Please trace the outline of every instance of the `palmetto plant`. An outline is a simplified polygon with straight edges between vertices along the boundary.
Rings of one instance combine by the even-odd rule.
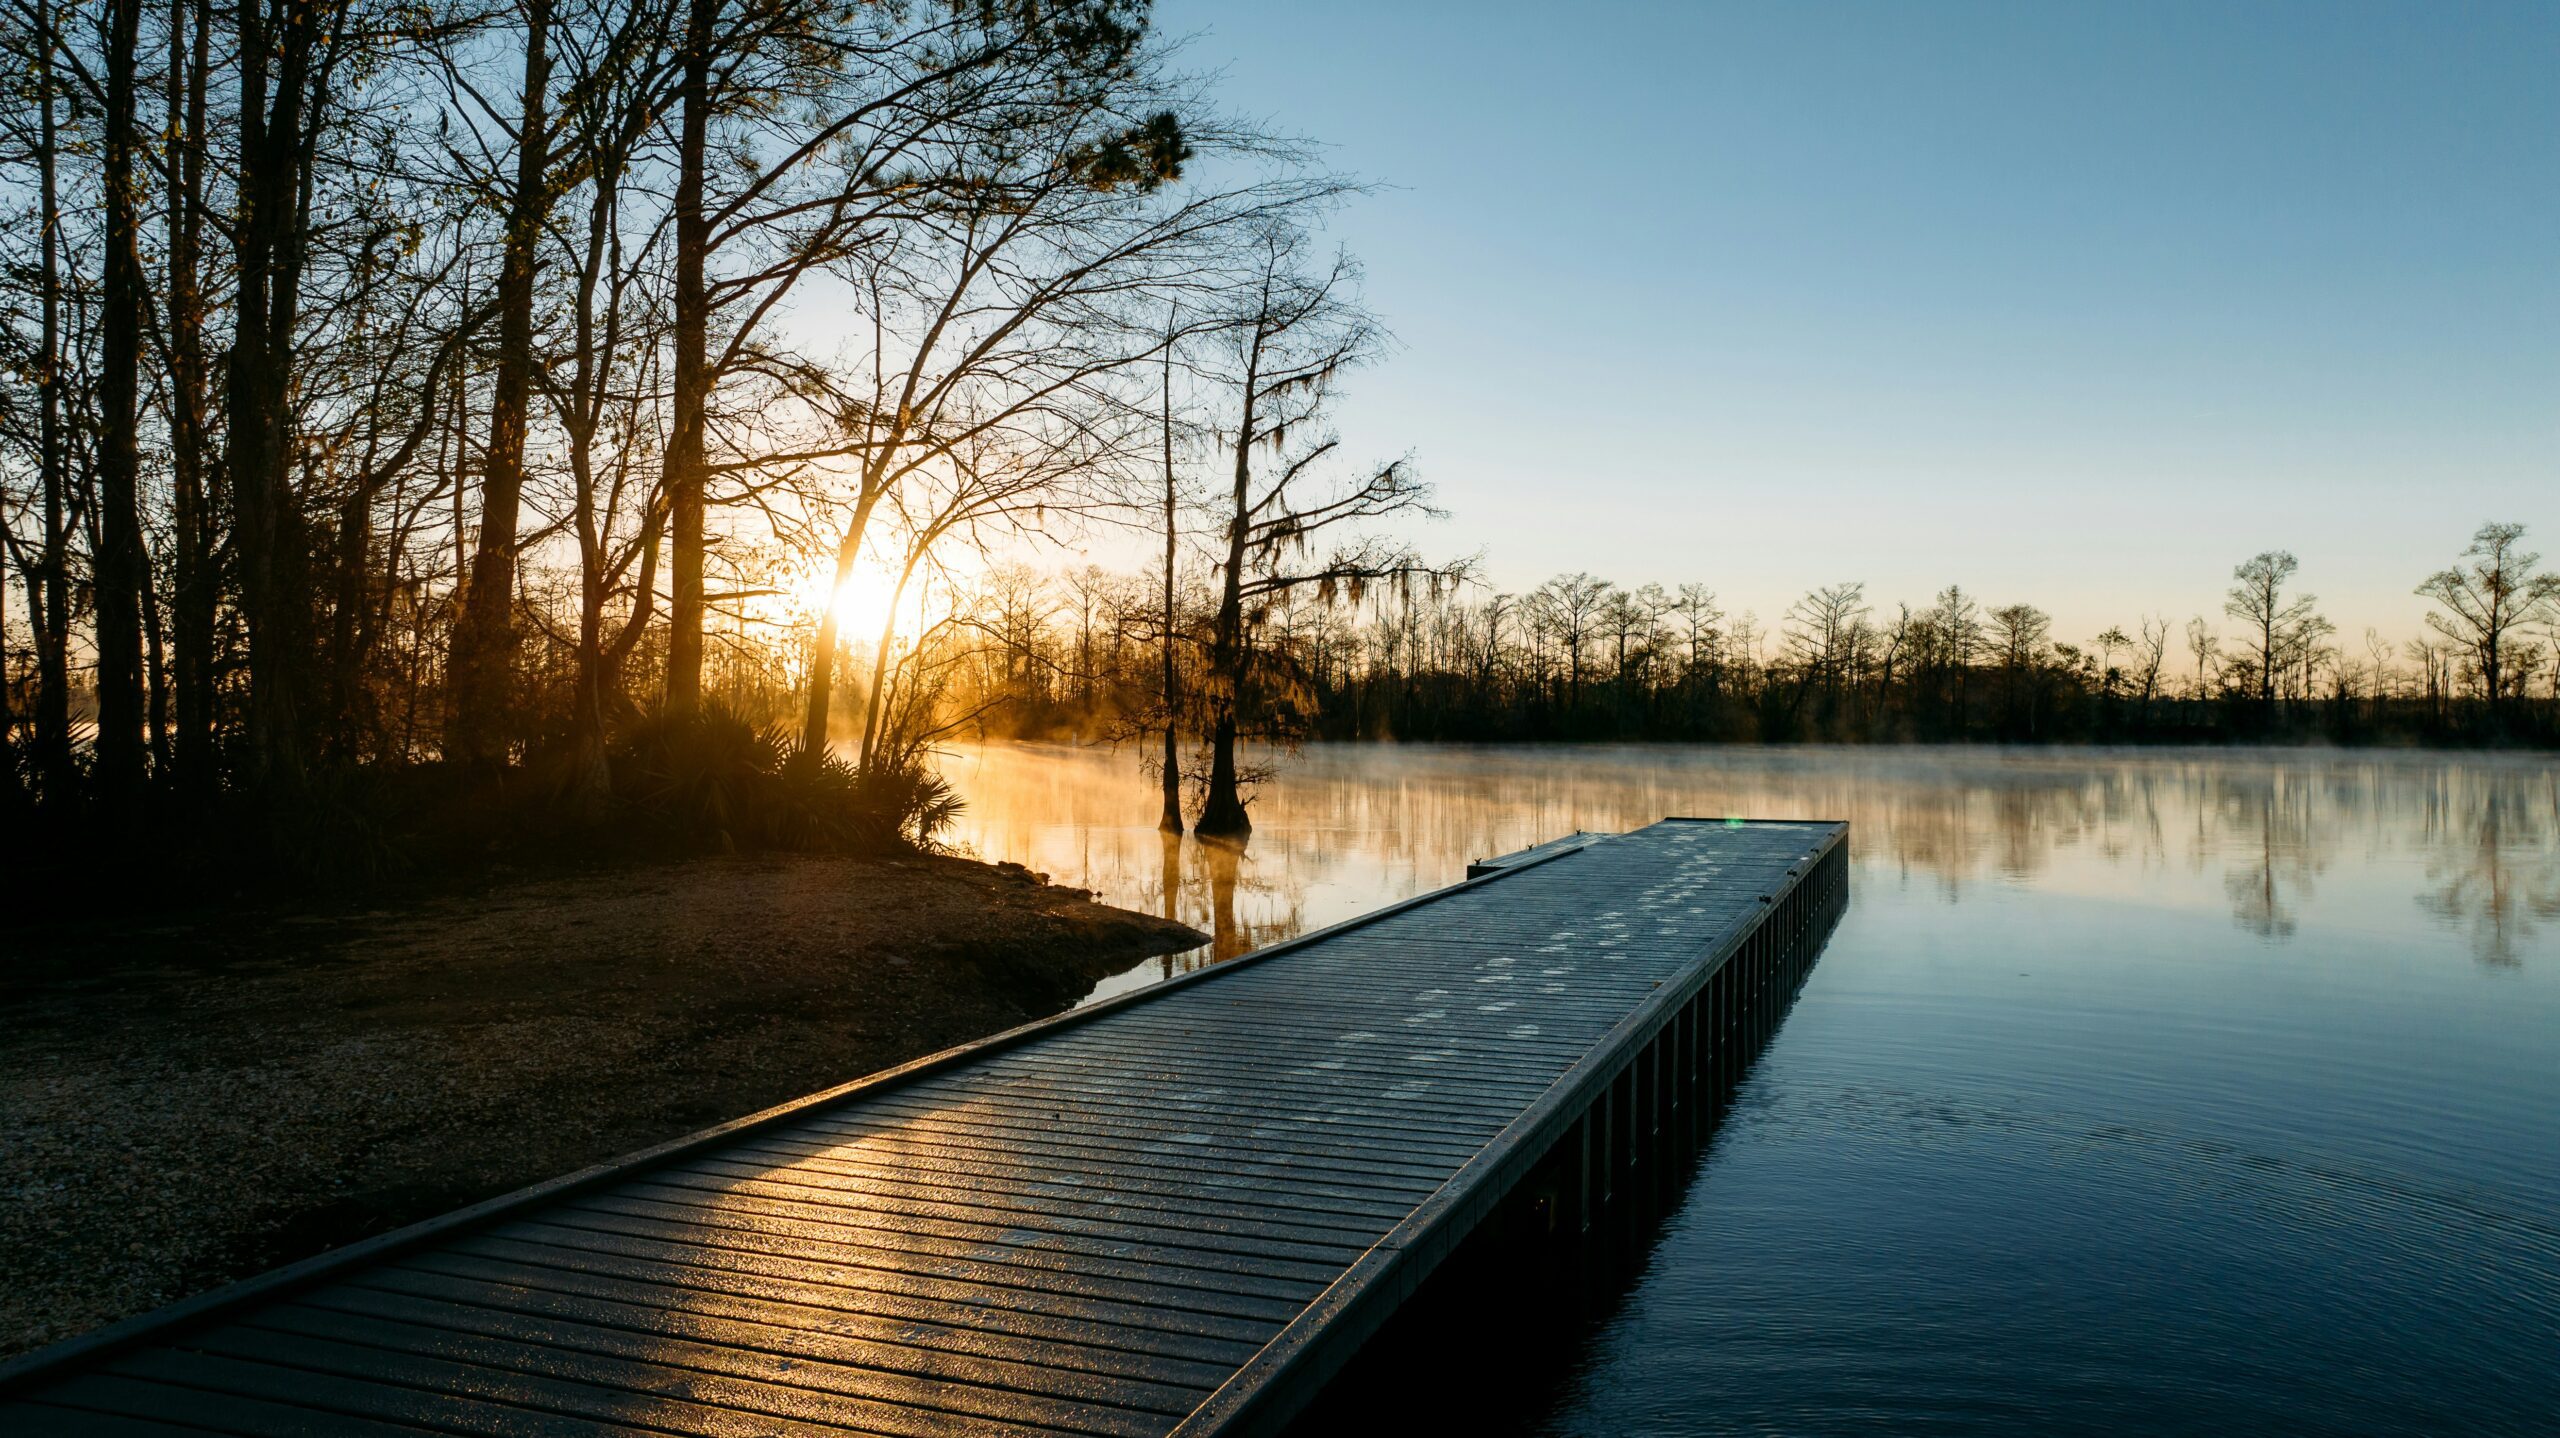
[[[803,754],[780,723],[760,723],[725,705],[712,703],[689,715],[650,714],[631,727],[613,755],[614,790],[621,802],[691,837],[726,847],[881,850],[909,842],[928,844],[959,812],[960,802],[940,776],[919,761],[877,765],[867,774],[832,753]]]

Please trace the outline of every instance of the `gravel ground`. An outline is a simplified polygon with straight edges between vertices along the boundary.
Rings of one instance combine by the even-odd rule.
[[[771,1105],[1066,1007],[1103,975],[1207,939],[1180,925],[1098,905],[1019,870],[951,860],[783,856],[705,859],[495,884],[359,912],[260,911],[13,931],[0,940],[0,1355],[49,1342],[230,1280]]]

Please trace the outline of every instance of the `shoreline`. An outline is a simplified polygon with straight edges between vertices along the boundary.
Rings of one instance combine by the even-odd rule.
[[[1882,754],[1970,753],[2018,757],[2134,756],[2172,755],[2274,759],[2300,757],[2508,759],[2545,765],[2560,759],[2560,747],[2519,744],[2445,744],[2374,742],[2341,743],[2324,737],[2287,741],[2254,740],[2132,739],[2031,741],[1992,739],[1778,740],[1635,737],[1565,738],[1431,738],[1310,736],[1288,744],[1249,738],[1239,741],[1238,753],[1285,757],[1301,752],[1398,751],[1459,751],[1489,753],[1550,750],[1593,752],[1620,749],[1649,752],[1707,750],[1744,754]],[[993,746],[1138,752],[1149,747],[1145,741],[1078,738],[1072,735],[985,735],[953,741],[947,748],[956,752]]]
[[[28,1350],[245,1276],[785,1101],[1071,1006],[1104,976],[1207,940],[1185,926],[1100,904],[1021,869],[952,858],[766,854],[639,863],[525,877],[341,908],[226,909],[19,929],[0,951],[0,1272],[0,1357]]]

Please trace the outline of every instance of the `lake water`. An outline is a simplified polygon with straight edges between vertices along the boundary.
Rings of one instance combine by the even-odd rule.
[[[2033,1432],[2560,1433],[2560,767],[2545,759],[2349,753],[1344,746],[1300,753],[1254,803],[1257,831],[1242,857],[1157,835],[1154,794],[1130,752],[994,745],[953,755],[946,767],[971,805],[956,836],[976,851],[1216,933],[1213,948],[1109,980],[1112,992],[1460,879],[1466,862],[1577,829],[1622,830],[1668,815],[1844,819],[1852,825],[1851,907],[1632,1281],[1541,1361],[1414,1373],[1419,1392],[1465,1392],[1467,1428],[1550,1434]]]

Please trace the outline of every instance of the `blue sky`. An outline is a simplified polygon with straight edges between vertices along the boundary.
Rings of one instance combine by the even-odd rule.
[[[1862,578],[1877,601],[1920,600],[1946,582],[2048,608],[2071,640],[2144,612],[2216,614],[2231,564],[2264,547],[2290,547],[2344,635],[2416,633],[2423,604],[2408,592],[2489,517],[2520,520],[2560,559],[2560,4],[1450,4],[1159,0],[1157,15],[1234,110],[1325,142],[1333,164],[1388,186],[1337,221],[1401,347],[1357,384],[1340,417],[1349,448],[1383,457],[1412,450],[1453,515],[1427,532],[1442,551],[1480,551],[1503,589],[1582,568],[1626,582],[1704,580],[1767,621],[1811,584]]]

